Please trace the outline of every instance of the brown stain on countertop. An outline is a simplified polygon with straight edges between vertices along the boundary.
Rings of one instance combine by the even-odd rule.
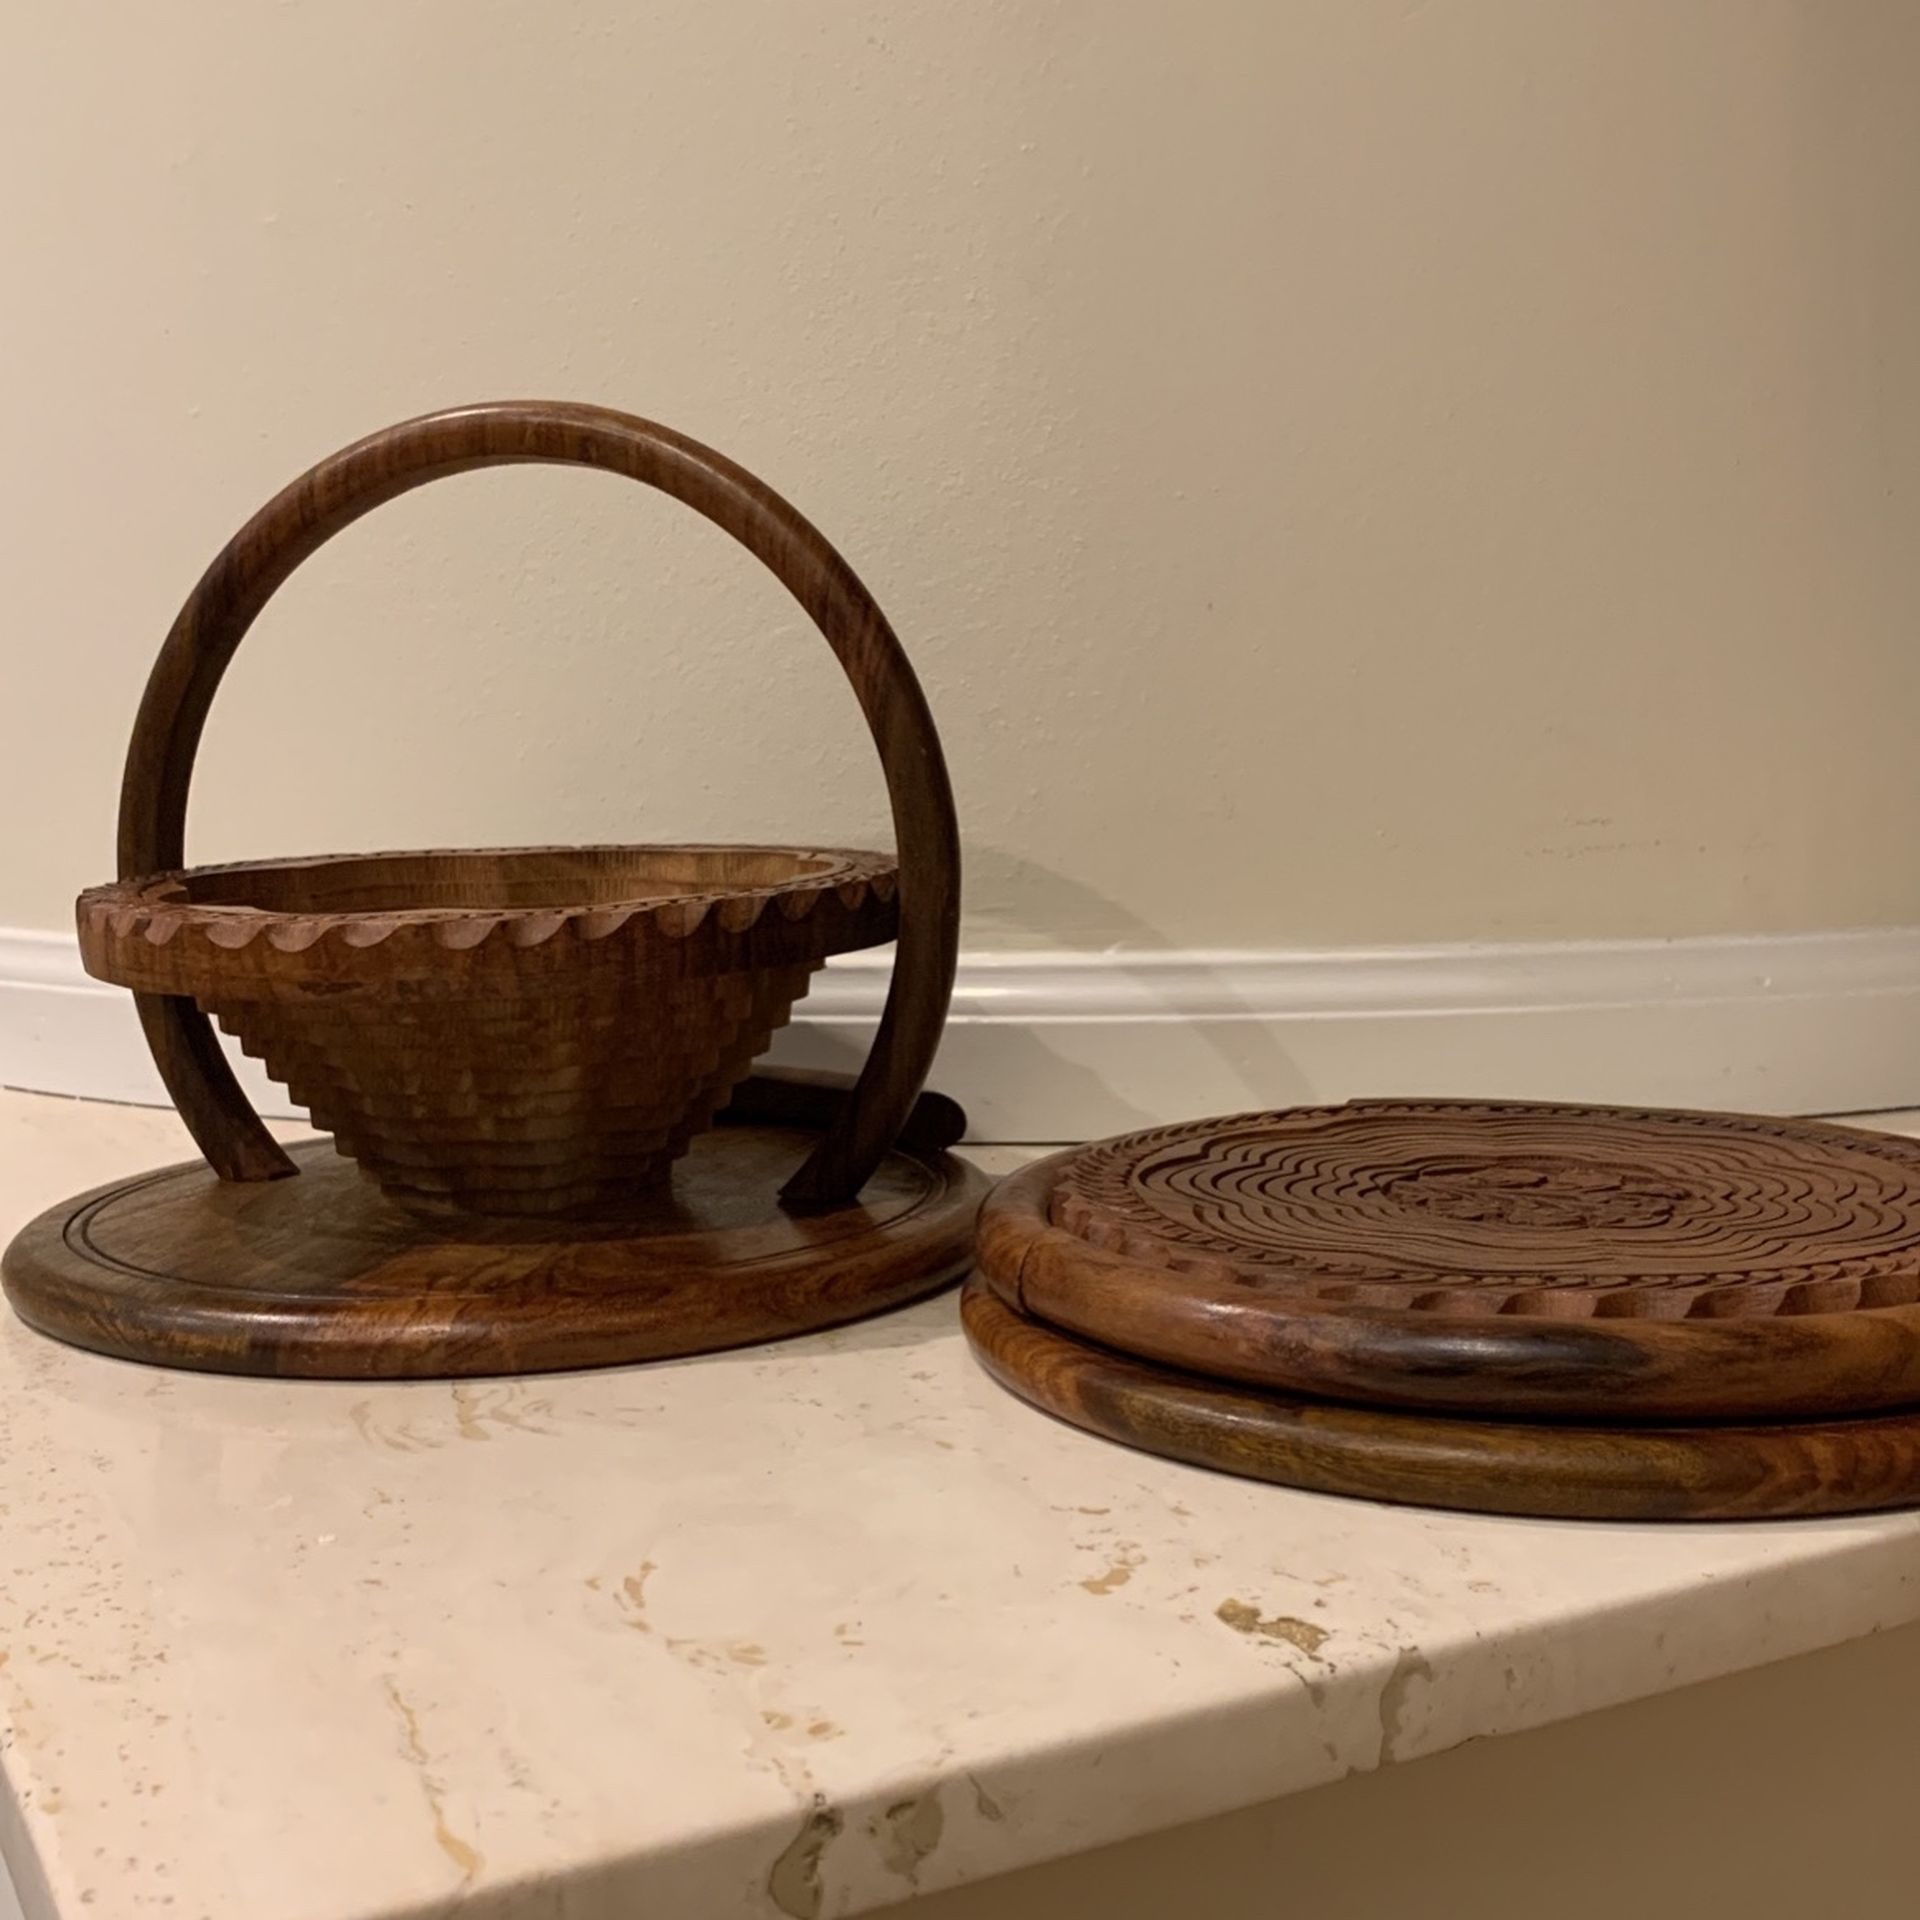
[[[543,1422],[551,1415],[553,1403],[550,1398],[528,1399],[522,1386],[513,1383],[489,1385],[458,1381],[451,1383],[451,1397],[460,1438],[467,1440],[490,1441],[505,1429],[549,1438],[555,1430]]]
[[[773,1863],[766,1882],[768,1894],[774,1905],[793,1920],[818,1920],[824,1901],[822,1866],[826,1847],[844,1830],[844,1817],[817,1792],[796,1833]]]
[[[1144,1555],[1133,1542],[1121,1542],[1116,1547],[1114,1556],[1105,1573],[1080,1581],[1079,1585],[1090,1594],[1104,1596],[1127,1584],[1135,1571],[1146,1563]]]
[[[441,1439],[421,1432],[410,1422],[404,1420],[390,1426],[380,1423],[374,1401],[363,1400],[350,1407],[349,1416],[363,1441],[394,1452],[410,1453],[435,1449],[442,1444]]]
[[[620,1604],[630,1627],[645,1634],[653,1631],[645,1615],[647,1581],[656,1570],[656,1564],[649,1559],[642,1562],[636,1573],[625,1576],[622,1581]]]
[[[1263,1616],[1256,1607],[1236,1598],[1228,1598],[1216,1610],[1216,1619],[1245,1636],[1284,1641],[1310,1655],[1316,1654],[1329,1636],[1329,1630],[1304,1619],[1287,1615]]]
[[[917,1888],[920,1868],[938,1845],[944,1830],[944,1815],[937,1787],[923,1794],[891,1804],[870,1826],[878,1841],[882,1860],[889,1870]]]
[[[451,1830],[445,1816],[443,1783],[431,1772],[416,1710],[405,1698],[392,1676],[384,1676],[382,1684],[402,1729],[402,1752],[413,1766],[432,1819],[435,1842],[461,1873],[462,1888],[471,1884],[485,1862],[482,1855],[469,1842]]]
[[[1426,1659],[1415,1649],[1403,1647],[1397,1655],[1394,1666],[1381,1690],[1378,1705],[1380,1741],[1376,1765],[1385,1766],[1398,1758],[1408,1694],[1414,1681],[1432,1682],[1434,1672]]]
[[[487,1441],[493,1437],[482,1423],[475,1389],[467,1383],[455,1382],[452,1387],[452,1398],[458,1429],[463,1439]]]

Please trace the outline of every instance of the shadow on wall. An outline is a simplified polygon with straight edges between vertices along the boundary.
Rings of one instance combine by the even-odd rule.
[[[975,843],[966,849],[969,903],[960,976],[933,1082],[966,1106],[973,1141],[1066,1142],[1167,1122],[1207,1110],[1263,1108],[1312,1100],[1316,1090],[1265,1014],[1242,997],[1231,976],[1095,888],[1022,855]],[[784,1064],[857,1073],[878,1015],[838,1016],[801,1003],[795,1024],[777,1038],[771,1057]],[[874,958],[863,955],[854,970],[872,968]]]

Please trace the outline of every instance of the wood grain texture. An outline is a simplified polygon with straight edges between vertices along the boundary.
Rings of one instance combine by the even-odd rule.
[[[981,1269],[1010,1304],[1061,1329],[1141,1357],[1209,1376],[1372,1405],[1561,1418],[1731,1419],[1876,1410],[1920,1403],[1920,1142],[1820,1124],[1727,1115],[1488,1103],[1362,1102],[1163,1128],[1051,1157],[1005,1183],[982,1213]]]
[[[377,433],[324,460],[269,501],[232,539],[195,587],[159,654],[136,720],[121,790],[118,873],[124,882],[182,869],[186,804],[196,750],[211,703],[233,654],[272,593],[326,540],[383,502],[440,477],[498,464],[543,463],[593,466],[660,489],[721,526],[767,566],[804,608],[841,662],[865,715],[886,776],[899,852],[898,949],[887,1009],[854,1091],[785,1188],[790,1205],[834,1207],[854,1195],[898,1135],[929,1069],[951,990],[958,936],[959,844],[945,764],[926,701],[898,642],[870,594],[827,540],[790,505],[734,463],[663,426],[605,409],[552,402],[500,402],[438,412]],[[187,994],[140,988],[141,1019],[163,1079],[211,1166],[232,1181],[276,1177],[290,1168],[222,1065],[201,1005]]]
[[[688,846],[524,849],[343,856],[198,869],[90,890],[78,903],[82,956],[93,974],[145,994],[186,997],[213,1015],[394,1198],[417,1207],[506,1215],[605,1215],[639,1202],[723,1105],[827,955],[890,940],[896,928],[894,862],[882,855],[769,848]]]
[[[1119,1443],[1184,1462],[1317,1492],[1508,1515],[1630,1521],[1766,1519],[1868,1511],[1920,1502],[1920,1411],[1797,1423],[1616,1427],[1500,1421],[1359,1408],[1240,1386],[1158,1366],[1070,1336],[1018,1312],[976,1275],[963,1291],[962,1318],[969,1342],[988,1372],[1010,1391],[1077,1427]]]
[[[217,1371],[300,1377],[450,1377],[610,1365],[734,1346],[830,1326],[906,1302],[957,1278],[969,1262],[972,1219],[987,1183],[976,1170],[941,1152],[897,1150],[888,1154],[855,1204],[797,1215],[777,1205],[777,1187],[818,1138],[810,1131],[740,1123],[696,1141],[671,1186],[620,1223],[587,1228],[469,1217],[451,1226],[400,1209],[321,1140],[291,1149],[299,1180],[225,1183],[198,1161],[102,1187],[43,1213],[15,1239],[4,1257],[5,1289],[23,1320],[55,1338],[120,1358]]]

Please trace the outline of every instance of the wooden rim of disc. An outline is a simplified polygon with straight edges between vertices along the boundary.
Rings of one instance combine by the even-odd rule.
[[[1512,1416],[1622,1420],[1743,1420],[1877,1411],[1920,1403],[1920,1142],[1821,1123],[1721,1114],[1526,1103],[1365,1101],[1187,1123],[1053,1154],[1000,1185],[980,1216],[979,1268],[1008,1304],[1069,1334],[1195,1374],[1367,1405]]]
[[[707,1352],[819,1330],[899,1306],[953,1281],[969,1266],[972,1225],[987,1178],[946,1152],[902,1146],[890,1151],[854,1203],[798,1215],[779,1206],[779,1187],[818,1140],[814,1129],[737,1123],[700,1136],[676,1170],[673,1184],[615,1225],[430,1218],[403,1211],[323,1138],[291,1147],[299,1179],[226,1183],[198,1160],[100,1186],[48,1209],[21,1231],[4,1253],[4,1289],[23,1321],[60,1341],[129,1360],[210,1371],[310,1378],[437,1378],[595,1367]]]
[[[1499,1421],[1360,1408],[1200,1378],[1070,1337],[1012,1308],[976,1274],[962,1292],[962,1320],[970,1344],[989,1375],[1016,1395],[1084,1431],[1166,1458],[1315,1492],[1514,1516],[1635,1521],[1769,1519],[1871,1511],[1920,1502],[1920,1412],[1783,1424],[1615,1427]]]

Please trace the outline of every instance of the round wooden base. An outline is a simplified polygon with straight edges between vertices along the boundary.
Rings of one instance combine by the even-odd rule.
[[[740,1124],[701,1135],[659,1196],[615,1225],[419,1217],[400,1210],[323,1138],[290,1149],[300,1176],[264,1182],[223,1183],[199,1160],[102,1187],[49,1209],[18,1234],[3,1256],[4,1289],[24,1321],[57,1339],[118,1357],[186,1368],[281,1376],[356,1378],[444,1377],[602,1366],[714,1350],[811,1331],[896,1306],[951,1282],[969,1265],[972,1222],[988,1181],[949,1154],[896,1148],[852,1205],[807,1215],[783,1212],[776,1194],[819,1137],[809,1130]]]
[[[969,1341],[990,1374],[1013,1393],[1072,1424],[1126,1445],[1193,1464],[1320,1492],[1511,1515],[1624,1520],[1726,1520],[1838,1514],[1899,1506],[1920,1501],[1920,1411],[1761,1425],[1676,1425],[1600,1428],[1367,1409],[1209,1379],[1129,1357],[1060,1332],[1013,1309],[976,1275],[962,1294],[962,1318]]]

